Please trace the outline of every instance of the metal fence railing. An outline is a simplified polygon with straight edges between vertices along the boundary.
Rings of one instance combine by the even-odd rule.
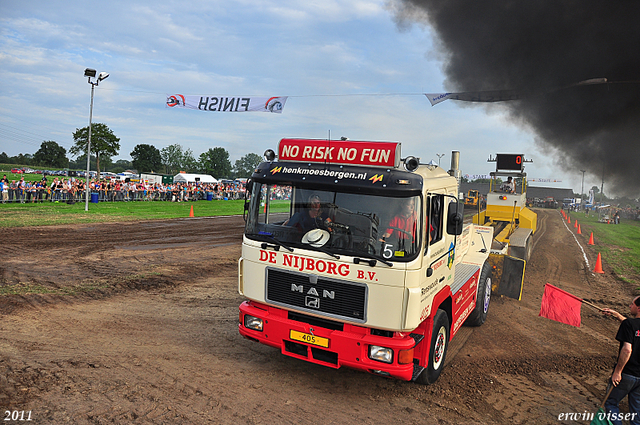
[[[191,202],[201,200],[232,200],[244,198],[244,190],[229,190],[215,191],[193,190],[174,190],[170,191],[158,190],[98,190],[90,193],[90,202],[120,202],[153,201]],[[6,203],[70,202],[84,202],[86,195],[85,191],[54,190],[42,188],[27,190],[11,188],[2,193],[1,202]]]

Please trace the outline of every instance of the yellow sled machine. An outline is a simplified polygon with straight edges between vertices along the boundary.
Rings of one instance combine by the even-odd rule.
[[[494,268],[493,291],[519,300],[521,297],[525,266],[531,255],[533,247],[533,239],[537,226],[537,215],[533,211],[526,207],[526,197],[527,181],[524,166],[525,160],[523,154],[497,154],[495,158],[489,158],[489,162],[496,162],[496,171],[490,173],[491,177],[490,191],[487,195],[487,208],[473,217],[473,224],[493,226],[494,236],[489,259]]]

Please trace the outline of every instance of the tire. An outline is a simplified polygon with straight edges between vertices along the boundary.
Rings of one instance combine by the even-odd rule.
[[[529,236],[526,243],[525,248],[525,261],[529,261],[531,257],[532,251],[533,249],[532,236]]]
[[[428,364],[416,380],[416,382],[426,385],[435,383],[444,367],[449,342],[450,328],[449,318],[443,310],[438,309],[434,318],[433,327],[429,351]]]
[[[478,283],[478,289],[476,301],[476,305],[474,309],[466,320],[464,325],[476,327],[480,326],[485,322],[488,312],[491,297],[492,275],[491,267],[488,262],[484,262]]]
[[[532,250],[533,249],[532,238],[533,237],[529,236],[526,242],[524,247],[517,247],[511,246],[511,256],[522,259],[528,262],[531,256]]]

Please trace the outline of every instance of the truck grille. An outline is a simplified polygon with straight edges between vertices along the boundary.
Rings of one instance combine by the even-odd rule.
[[[364,323],[366,318],[367,286],[364,284],[323,278],[316,275],[278,270],[271,268],[266,268],[266,300],[287,307],[294,307],[298,310],[302,310],[322,315]]]

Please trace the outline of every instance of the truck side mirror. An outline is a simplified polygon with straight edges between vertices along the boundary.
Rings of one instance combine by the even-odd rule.
[[[447,222],[447,233],[453,235],[459,235],[462,233],[463,225],[463,207],[458,201],[454,202],[450,202],[448,207]]]

